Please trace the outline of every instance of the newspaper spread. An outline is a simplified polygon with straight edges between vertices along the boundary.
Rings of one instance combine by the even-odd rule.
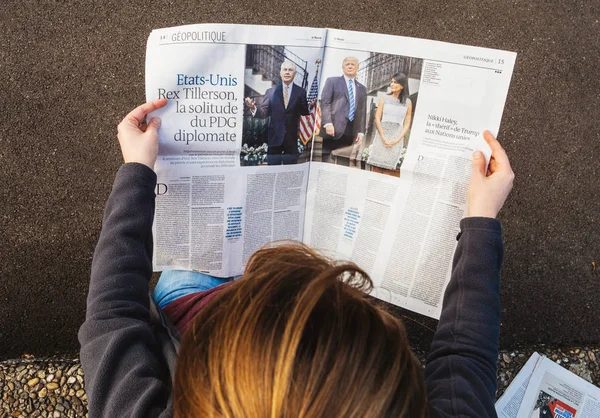
[[[500,418],[595,418],[600,417],[600,388],[595,386],[545,357],[534,353],[496,404],[496,410]]]
[[[337,258],[351,259],[370,274],[375,284],[374,296],[433,318],[439,318],[443,293],[448,281],[459,222],[465,213],[472,152],[479,148],[489,159],[490,151],[482,137],[482,130],[498,131],[516,55],[510,52],[388,35],[315,28],[204,24],[153,30],[148,39],[146,65],[146,99],[168,98],[168,105],[152,114],[163,119],[159,133],[159,155],[155,168],[158,178],[154,231],[154,270],[188,269],[223,277],[241,275],[251,253],[269,242],[282,239],[300,240]]]

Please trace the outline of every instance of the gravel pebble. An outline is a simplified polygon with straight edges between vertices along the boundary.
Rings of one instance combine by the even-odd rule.
[[[74,418],[87,417],[87,398],[84,387],[83,372],[78,359],[51,359],[8,360],[0,362],[0,418],[9,417],[34,417],[54,418],[69,417]],[[534,351],[546,356],[596,386],[600,386],[600,365],[597,359],[600,354],[600,347],[553,348],[541,346],[534,349],[501,350],[498,358],[497,397],[501,396],[516,375]],[[417,357],[424,365],[427,353],[416,352]]]
[[[39,378],[35,378],[28,381],[27,384],[29,387],[33,387],[39,383],[40,379]]]

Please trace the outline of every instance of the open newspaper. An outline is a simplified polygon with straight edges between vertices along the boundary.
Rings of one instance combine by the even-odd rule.
[[[387,35],[315,28],[204,24],[154,30],[148,38],[146,64],[146,99],[168,98],[168,105],[151,115],[163,119],[159,133],[159,155],[155,168],[158,178],[154,231],[154,270],[189,269],[223,277],[241,275],[250,256],[263,245],[281,239],[299,240],[334,257],[352,260],[369,273],[375,284],[374,296],[433,318],[439,318],[443,293],[448,281],[459,222],[465,213],[472,152],[479,148],[489,159],[490,151],[482,137],[482,130],[498,131],[516,56],[511,52]]]
[[[534,353],[496,404],[496,410],[499,418],[595,418],[600,417],[600,389],[538,353]]]

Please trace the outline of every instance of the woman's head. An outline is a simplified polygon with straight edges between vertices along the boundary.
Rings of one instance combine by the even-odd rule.
[[[249,260],[243,278],[226,288],[201,310],[183,337],[175,380],[175,417],[305,417],[426,417],[426,397],[422,369],[409,347],[405,331],[400,321],[373,304],[364,294],[373,286],[370,278],[354,264],[337,262],[326,259],[304,245],[290,244],[259,250]]]
[[[406,75],[400,72],[395,74],[391,78],[390,85],[391,95],[399,91],[399,95],[398,99],[401,103],[405,102],[409,95],[408,80]]]

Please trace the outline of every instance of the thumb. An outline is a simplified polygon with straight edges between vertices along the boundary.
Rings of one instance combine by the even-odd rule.
[[[148,124],[146,131],[146,133],[150,132],[152,133],[156,133],[158,130],[160,126],[161,122],[159,118],[153,118]]]
[[[480,151],[476,151],[473,153],[472,162],[472,175],[477,175],[486,177],[485,176],[485,159],[483,155]]]

